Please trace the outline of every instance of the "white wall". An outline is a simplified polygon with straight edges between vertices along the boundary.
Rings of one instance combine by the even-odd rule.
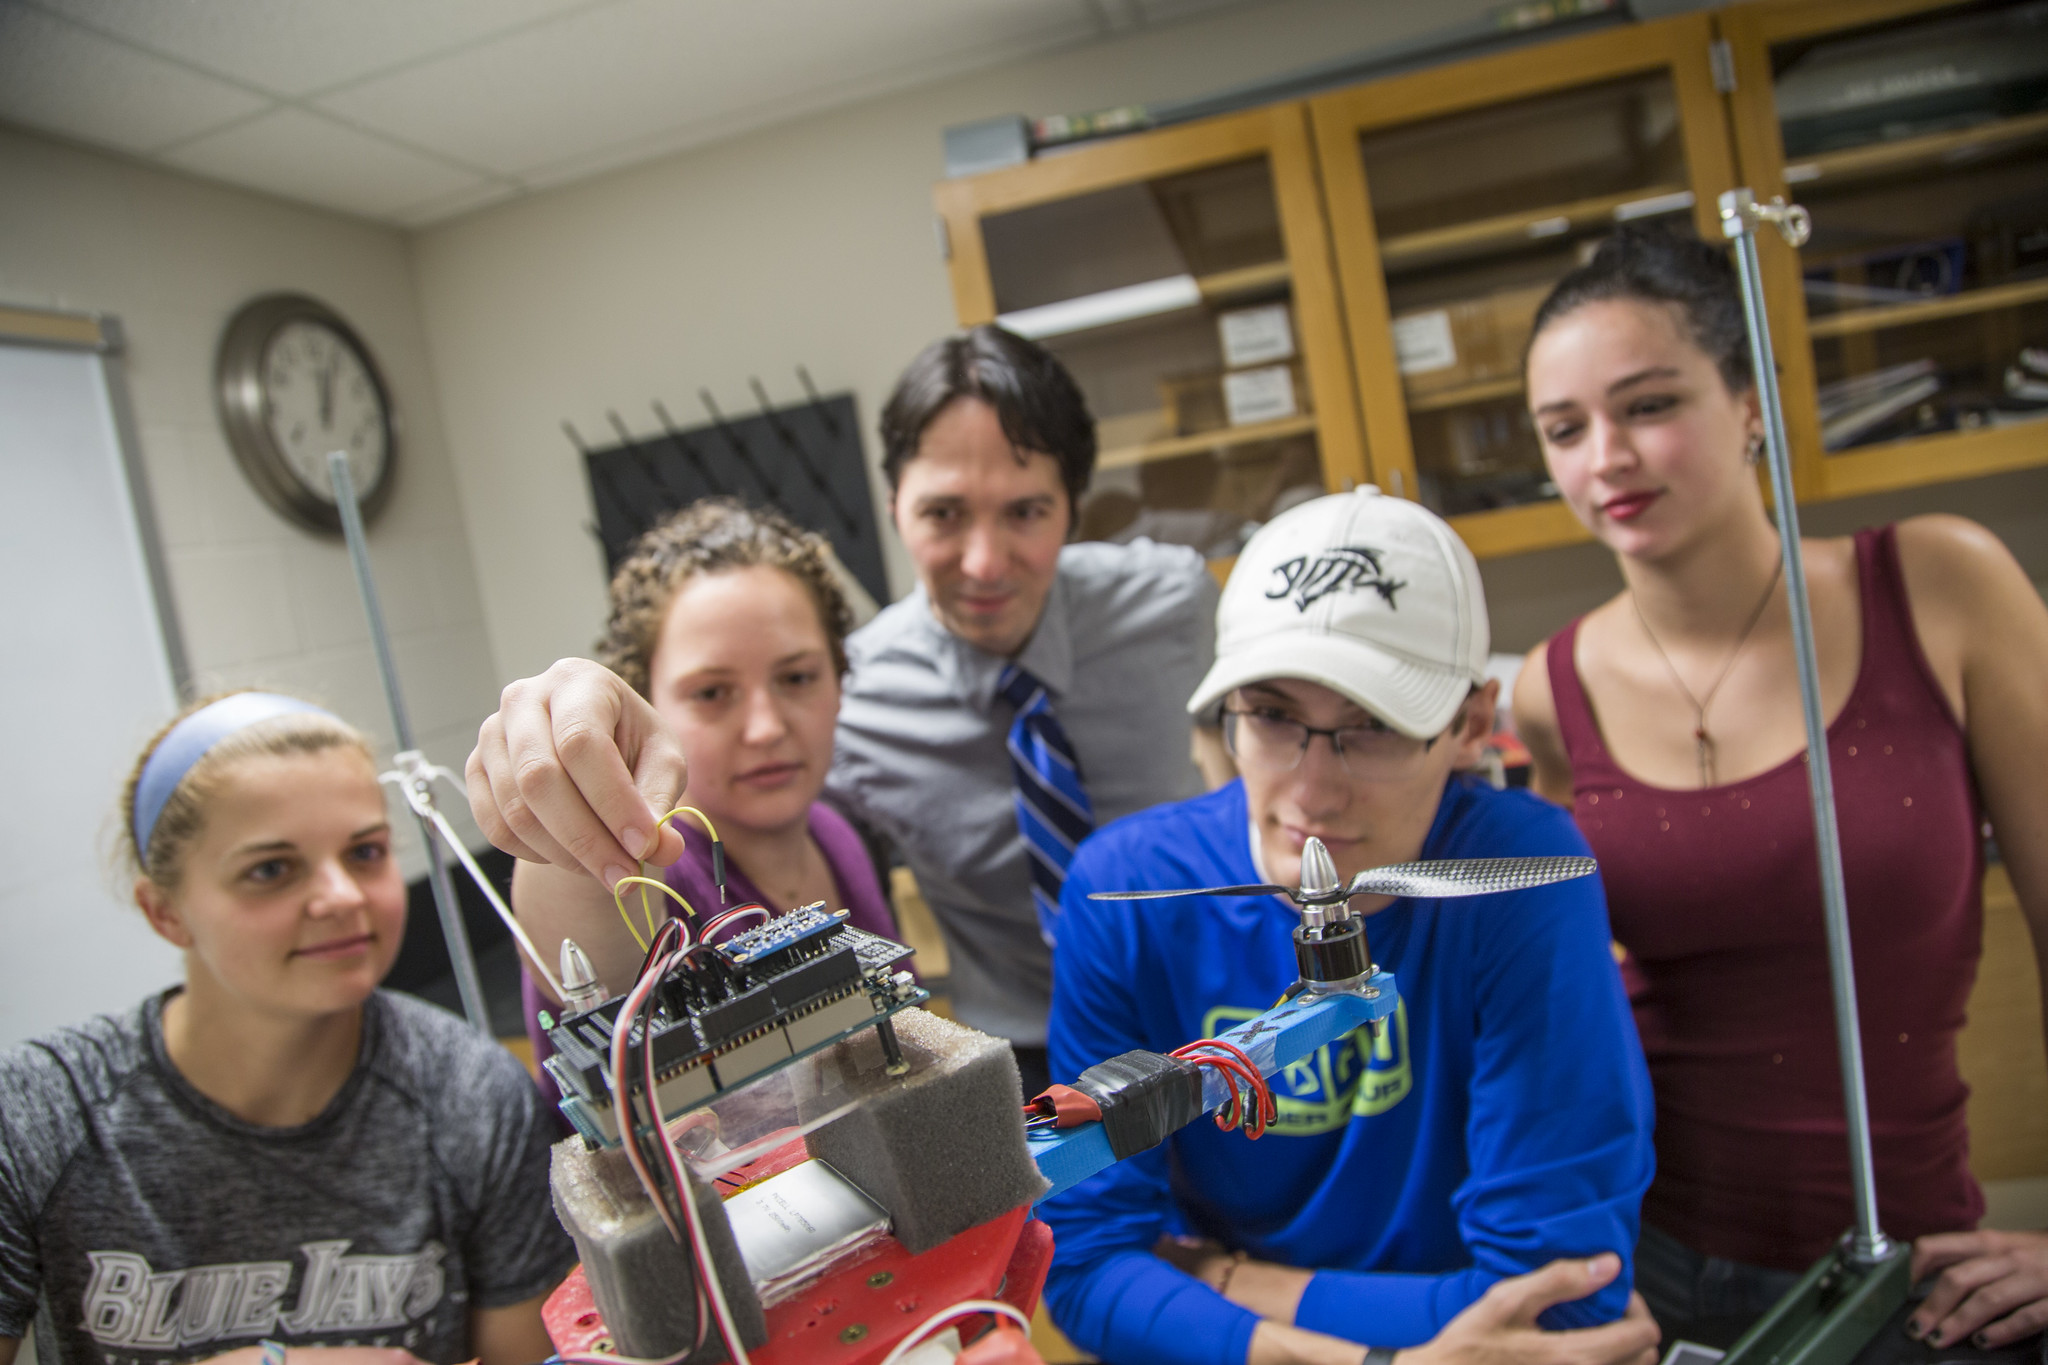
[[[406,242],[398,231],[192,180],[0,126],[0,302],[116,315],[128,336],[125,361],[141,448],[194,679],[202,690],[256,683],[313,696],[388,743],[390,727],[345,551],[339,540],[298,530],[259,501],[230,455],[212,406],[214,350],[233,309],[255,294],[290,288],[323,298],[356,326],[379,361],[403,423],[396,494],[370,533],[372,553],[417,736],[432,757],[459,769],[497,692],[470,550],[435,399]],[[408,875],[424,870],[418,850],[407,843]]]
[[[1475,16],[1494,0],[1442,0],[1430,5],[1340,0],[1272,0],[867,102],[489,210],[419,234],[415,253],[423,310],[499,672],[508,679],[590,648],[605,606],[600,557],[582,524],[591,514],[582,465],[558,425],[567,418],[590,440],[606,434],[605,410],[616,407],[637,433],[654,425],[648,401],[659,397],[680,421],[701,420],[695,391],[707,386],[726,408],[749,407],[747,377],[758,374],[778,399],[797,396],[792,366],[803,362],[823,389],[856,392],[872,461],[877,408],[905,361],[955,321],[936,241],[930,187],[942,173],[942,128],[1003,113],[1043,114],[1202,94],[1312,65]],[[890,569],[899,593],[910,581],[899,552]]]

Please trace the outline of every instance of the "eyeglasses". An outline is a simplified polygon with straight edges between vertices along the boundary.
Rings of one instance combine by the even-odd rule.
[[[1416,740],[1372,719],[1363,725],[1328,729],[1313,727],[1274,710],[1253,709],[1223,711],[1223,730],[1226,749],[1242,767],[1263,772],[1290,772],[1298,769],[1314,736],[1325,736],[1346,772],[1354,778],[1371,781],[1399,780],[1415,774],[1436,739]]]

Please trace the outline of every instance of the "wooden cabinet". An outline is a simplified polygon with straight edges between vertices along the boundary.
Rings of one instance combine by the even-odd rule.
[[[937,191],[958,315],[963,326],[995,321],[1047,345],[1074,374],[1098,420],[1098,469],[1081,511],[1081,536],[1088,539],[1151,538],[1194,545],[1216,561],[1233,557],[1253,527],[1283,505],[1366,479],[1366,467],[1305,112],[1300,104],[1284,104],[1102,143],[1014,168],[943,182]]]
[[[1760,241],[1801,499],[1843,496],[2048,462],[2048,343],[2048,3],[2038,0],[1759,0],[1751,4],[1553,41],[1261,109],[1120,139],[938,186],[961,322],[1000,321],[1044,340],[1073,370],[1101,420],[1103,454],[1081,533],[1184,540],[1223,560],[1252,525],[1298,497],[1368,479],[1447,515],[1479,556],[1515,553],[1585,538],[1549,484],[1522,398],[1521,359],[1537,302],[1619,222],[1659,218],[1720,242],[1718,194],[1745,183],[1763,199],[1785,192],[1813,213],[1814,241],[1797,255],[1771,236]]]
[[[2048,462],[2048,11],[2048,6],[2018,4],[1932,5],[1923,0],[1768,0],[1727,10],[1719,20],[1732,52],[1736,84],[1730,103],[1741,174],[1761,199],[1784,193],[1814,217],[1814,239],[1797,255],[1764,237],[1760,248],[1800,499],[1830,498],[1958,478]]]
[[[1313,100],[1311,106],[1373,475],[1387,490],[1415,497],[1451,520],[1478,556],[1504,554],[1583,538],[1584,532],[1554,494],[1523,399],[1521,362],[1534,312],[1549,289],[1621,221],[1667,218],[1718,236],[1717,195],[1736,184],[1720,97],[1714,89],[1707,17],[1688,17],[1615,29],[1361,86]]]

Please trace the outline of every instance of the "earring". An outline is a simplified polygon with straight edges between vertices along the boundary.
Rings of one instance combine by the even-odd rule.
[[[1748,440],[1745,453],[1747,463],[1753,466],[1760,463],[1765,452],[1765,441],[1761,434],[1752,433]]]

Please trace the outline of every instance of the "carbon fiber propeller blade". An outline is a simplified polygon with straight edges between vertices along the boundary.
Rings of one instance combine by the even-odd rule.
[[[1363,871],[1350,882],[1348,895],[1371,894],[1431,898],[1470,896],[1524,889],[1586,876],[1598,870],[1592,858],[1555,856],[1427,861],[1388,865]]]
[[[1270,885],[1243,885],[1226,887],[1164,890],[1145,890],[1089,893],[1089,898],[1099,900],[1135,900],[1207,895],[1230,896],[1250,896],[1276,894],[1289,895],[1294,893],[1288,888]]]

